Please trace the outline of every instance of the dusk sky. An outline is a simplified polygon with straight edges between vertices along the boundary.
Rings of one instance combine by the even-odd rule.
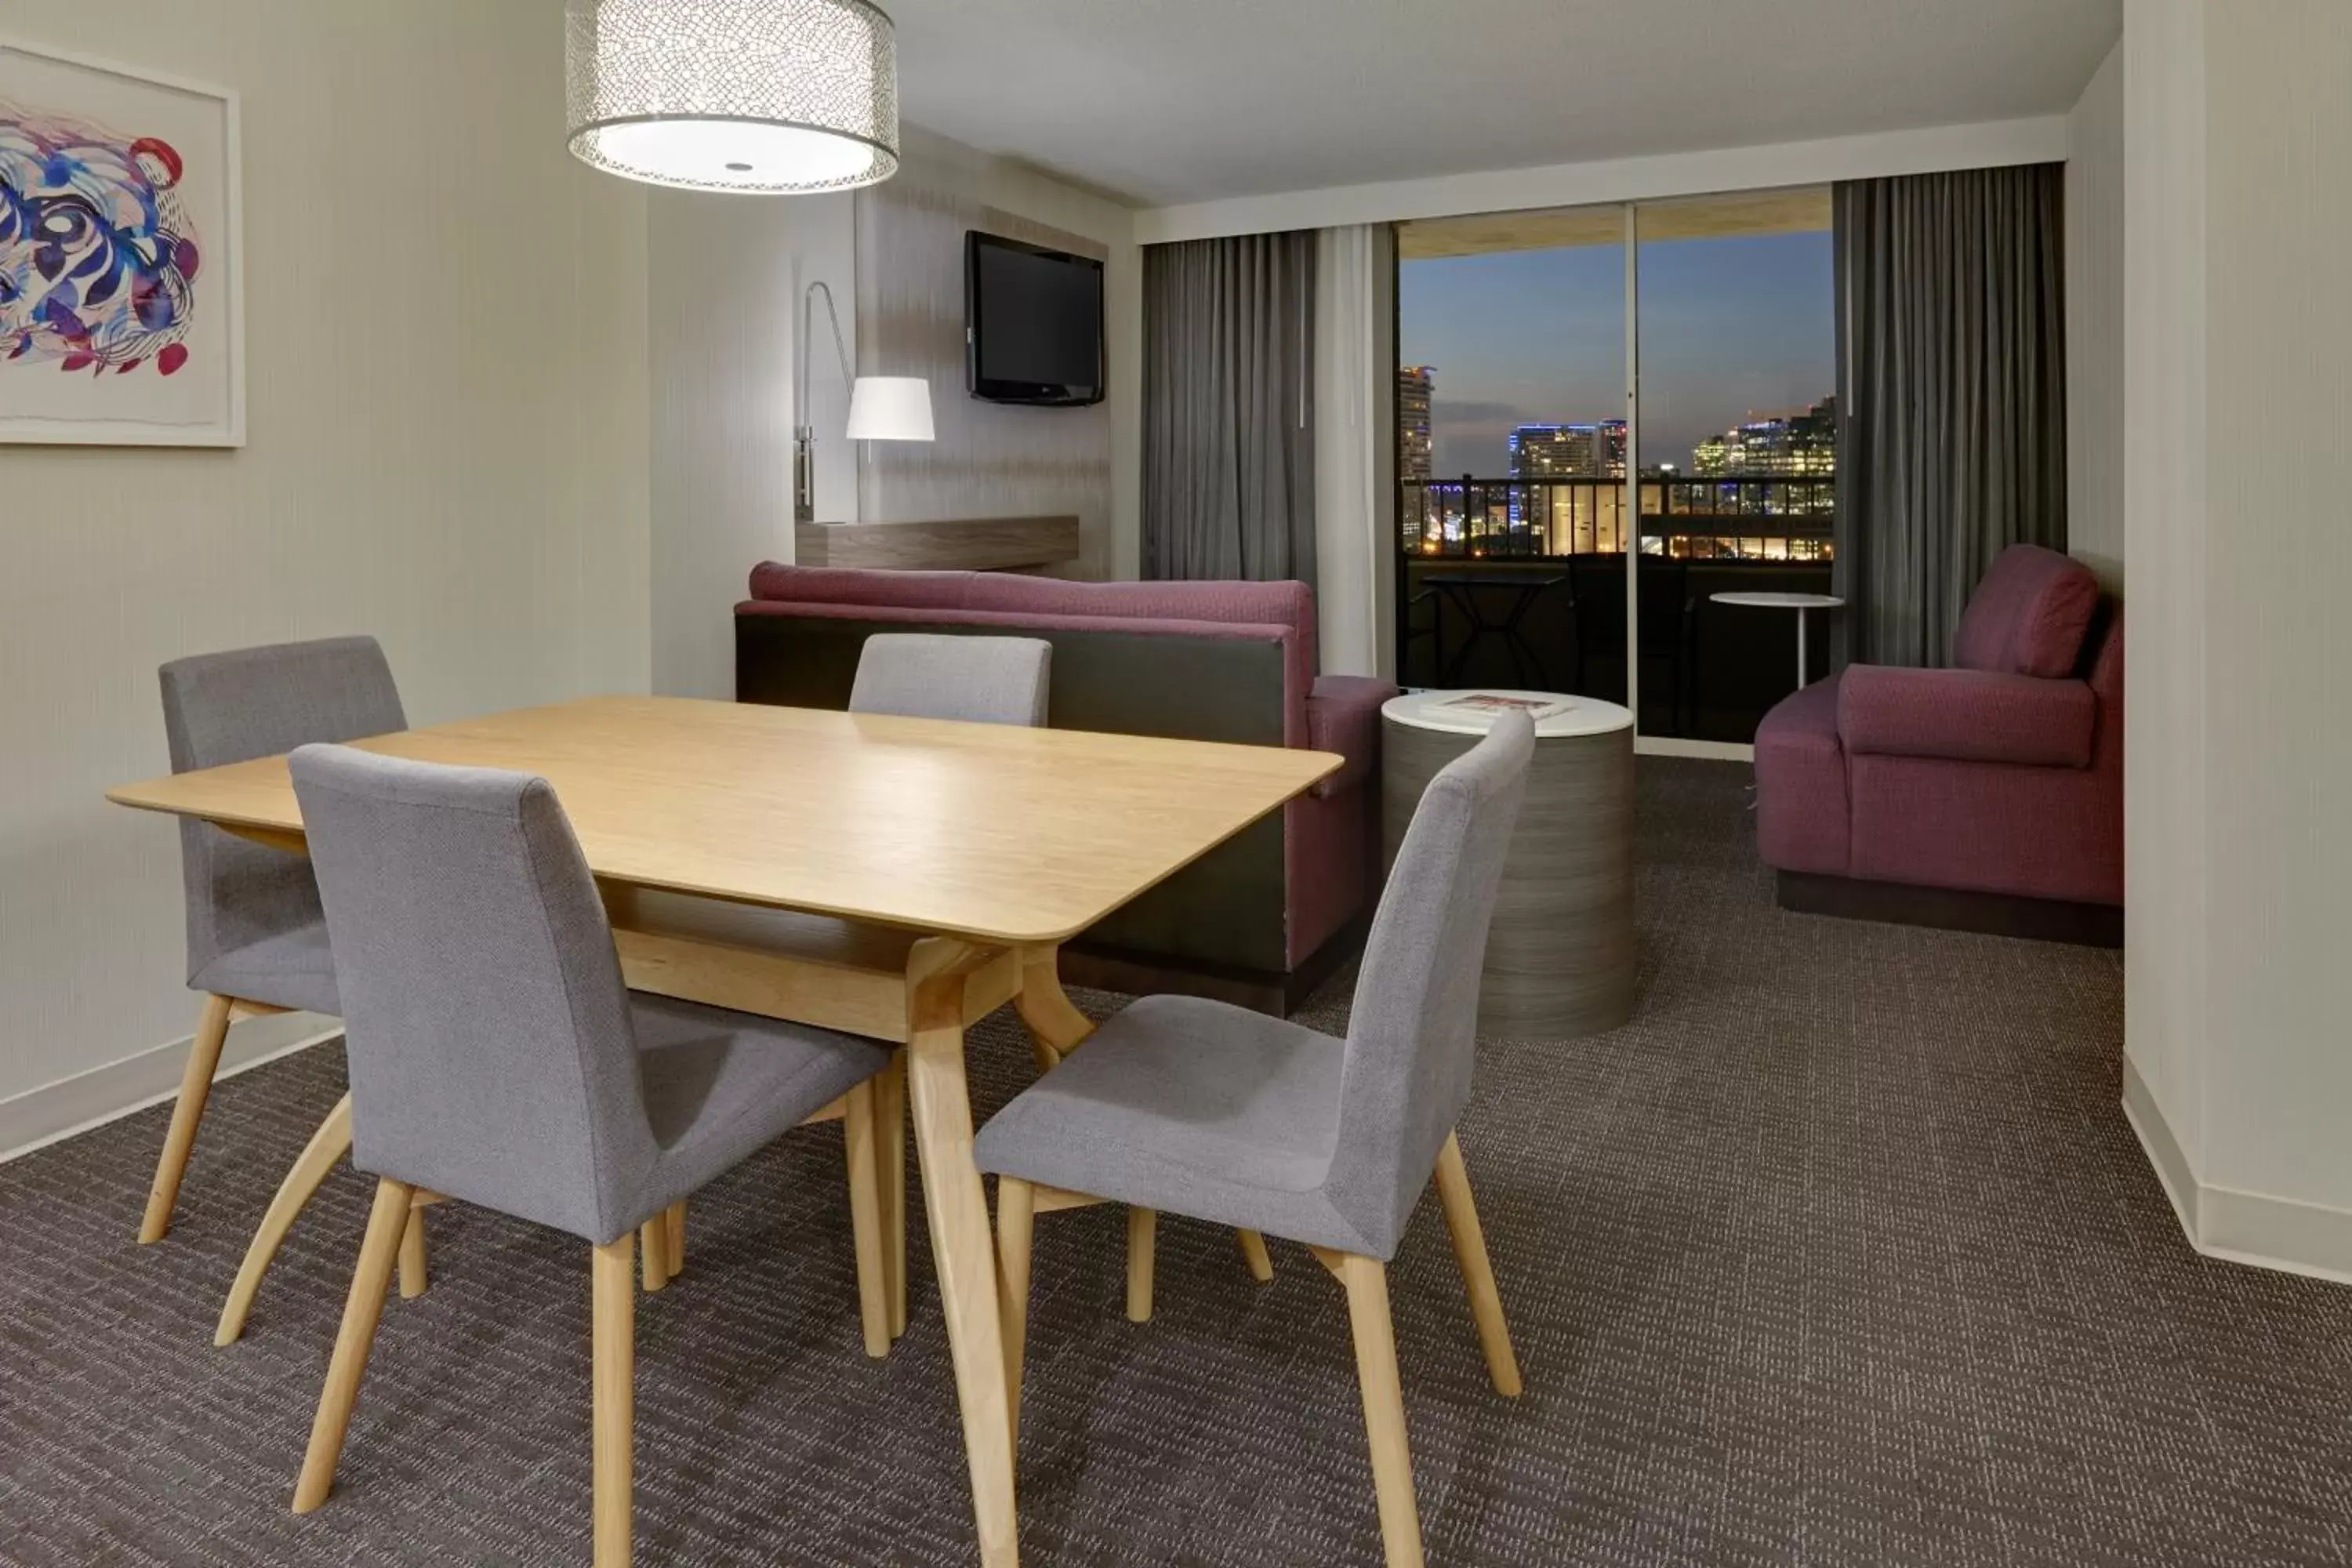
[[[1433,464],[1436,476],[1505,477],[1508,431],[1523,423],[1590,422],[1623,416],[1623,257],[1618,246],[1597,246],[1402,261],[1400,269],[1400,363],[1434,366]],[[1641,251],[1643,462],[1689,466],[1694,442],[1748,418],[1801,410],[1834,390],[1833,285],[1830,233],[1650,242]]]

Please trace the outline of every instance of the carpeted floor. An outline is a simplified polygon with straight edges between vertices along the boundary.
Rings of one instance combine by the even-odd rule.
[[[2352,1290],[2195,1258],[2116,1109],[2122,965],[2112,953],[1788,915],[1771,908],[1734,765],[1644,760],[1640,775],[1643,1010],[1634,1025],[1595,1041],[1486,1043],[1478,1097],[1461,1130],[1528,1387],[1515,1404],[1489,1393],[1434,1202],[1425,1203],[1391,1275],[1408,1413],[1429,1555],[1435,1564],[2314,1563],[2352,1558]],[[326,1047],[224,1085],[214,1097],[172,1237],[152,1248],[132,1242],[164,1112],[148,1112],[0,1168],[0,1552],[7,1563],[551,1563],[585,1560],[589,1515],[586,1248],[564,1237],[455,1207],[435,1211],[433,1289],[389,1306],[331,1503],[299,1521],[287,1507],[366,1207],[367,1183],[342,1171],[297,1226],[240,1345],[215,1351],[209,1331],[242,1247],[277,1178],[342,1087],[340,1052]],[[976,1561],[951,1387],[928,1263],[917,1254],[911,1332],[887,1363],[860,1354],[836,1130],[795,1133],[696,1202],[687,1276],[639,1309],[637,1510],[640,1562],[936,1564]],[[1276,1245],[1276,1281],[1254,1287],[1223,1231],[1163,1221],[1156,1321],[1130,1326],[1120,1312],[1120,1216],[1104,1208],[1040,1224],[1021,1480],[1025,1561],[1052,1563],[1377,1564],[1379,1543],[1343,1307],[1335,1286],[1299,1249]],[[1027,1052],[1006,1013],[979,1029],[972,1053],[983,1114],[1026,1077]],[[1310,1021],[1342,1027],[1346,984],[1318,999]]]

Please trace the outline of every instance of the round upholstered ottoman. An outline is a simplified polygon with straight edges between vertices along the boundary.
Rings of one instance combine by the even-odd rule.
[[[1633,718],[1624,706],[1562,694],[1484,690],[1412,692],[1383,706],[1383,865],[1391,861],[1427,783],[1445,763],[1471,749],[1504,705],[1526,704],[1536,718],[1537,745],[1488,939],[1480,996],[1481,1033],[1516,1038],[1573,1038],[1613,1028],[1630,1018],[1634,1005]]]

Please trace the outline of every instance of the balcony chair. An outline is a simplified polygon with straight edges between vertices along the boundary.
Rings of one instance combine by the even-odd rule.
[[[884,1295],[880,1202],[871,1162],[876,1080],[892,1060],[888,1048],[845,1034],[626,991],[601,895],[551,786],[526,774],[390,759],[343,747],[303,746],[290,759],[349,1018],[354,1166],[378,1177],[376,1194],[294,1497],[294,1512],[310,1513],[327,1500],[404,1228],[415,1206],[453,1198],[578,1236],[592,1248],[594,1562],[606,1568],[630,1559],[635,1243],[666,1251],[668,1219],[689,1194],[836,1102],[846,1124],[862,1313],[870,1349]]]
[[[1130,1318],[1140,1237],[1148,1306],[1150,1236],[1161,1210],[1304,1242],[1346,1289],[1381,1526],[1389,1568],[1417,1568],[1423,1558],[1384,1268],[1433,1171],[1493,1385],[1507,1397],[1522,1386],[1454,1128],[1471,1089],[1479,964],[1533,748],[1533,726],[1523,714],[1506,714],[1480,744],[1445,767],[1428,786],[1402,844],[1367,942],[1347,1040],[1213,1001],[1167,995],[1141,999],[1101,1026],[1079,1052],[992,1117],[975,1142],[979,1169],[996,1173],[1004,1323],[1016,1436],[1034,1215],[1103,1202],[1129,1205]]]

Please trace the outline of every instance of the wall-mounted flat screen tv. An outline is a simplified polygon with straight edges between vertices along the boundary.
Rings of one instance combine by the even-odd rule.
[[[973,230],[966,235],[965,285],[968,390],[977,398],[1004,403],[1066,405],[1096,404],[1105,397],[1103,265],[1100,261]]]

